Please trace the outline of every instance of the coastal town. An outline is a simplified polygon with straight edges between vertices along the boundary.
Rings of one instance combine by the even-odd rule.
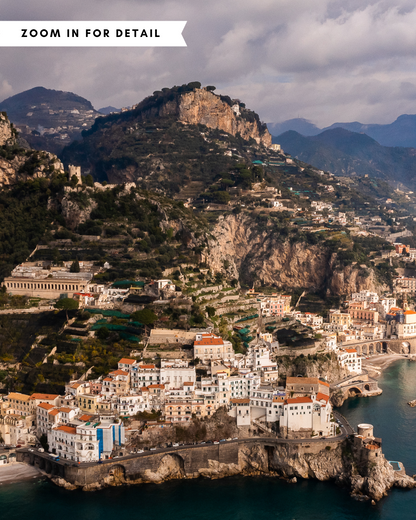
[[[96,284],[93,276],[109,267],[95,268],[91,262],[80,262],[74,272],[74,262],[65,262],[59,266],[52,263],[28,261],[16,267],[2,285],[9,295],[41,299],[44,312],[56,313],[60,302],[76,302],[59,335],[75,345],[95,337],[104,339],[118,333],[135,345],[128,355],[117,360],[117,366],[95,378],[92,367],[81,363],[85,370],[81,377],[65,382],[65,391],[58,394],[36,392],[29,394],[13,391],[2,396],[0,403],[0,436],[9,453],[1,455],[3,464],[13,462],[16,448],[46,450],[54,460],[65,460],[81,463],[108,460],[118,456],[180,445],[185,439],[203,444],[270,435],[281,439],[334,438],[344,433],[344,426],[334,414],[333,405],[341,393],[342,401],[352,395],[373,396],[382,392],[364,367],[373,355],[411,355],[414,351],[410,341],[416,337],[416,312],[408,307],[408,300],[416,289],[416,279],[400,277],[395,280],[396,291],[391,294],[366,291],[352,294],[324,316],[318,313],[298,310],[302,294],[294,303],[291,295],[252,289],[244,290],[224,284],[209,286],[199,282],[191,297],[183,293],[173,279],[133,280],[109,284]],[[298,372],[295,362],[300,359],[311,362],[324,357],[331,368],[312,377]],[[219,429],[205,428],[202,436],[183,435],[183,430],[202,423],[212,426],[219,417],[226,417],[230,428]],[[189,315],[199,295],[201,300],[199,323],[189,323]],[[44,358],[43,363],[57,365],[61,362],[55,346]],[[192,279],[185,265],[174,274],[182,283]],[[395,244],[397,256],[409,251],[401,244]],[[35,352],[41,345],[42,335],[31,348]],[[177,328],[169,328],[174,311]]]

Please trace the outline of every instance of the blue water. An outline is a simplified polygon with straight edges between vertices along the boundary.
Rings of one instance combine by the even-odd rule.
[[[174,481],[159,485],[147,485],[108,489],[94,493],[72,492],[63,490],[45,481],[14,484],[0,488],[0,518],[7,520],[47,520],[51,518],[71,518],[94,520],[129,518],[148,520],[273,520],[416,520],[416,490],[408,491],[393,489],[388,496],[375,506],[353,500],[347,491],[329,482],[303,481],[293,484],[274,478],[244,478],[240,477],[214,481],[204,480]],[[383,438],[383,450],[389,459],[403,462],[409,474],[416,473],[416,448],[415,444],[416,408],[407,407],[407,401],[416,398],[416,363],[401,361],[391,366],[383,375],[380,384],[384,390],[383,395],[375,398],[349,400],[341,409],[353,425],[362,422],[372,423],[375,428],[375,435]]]

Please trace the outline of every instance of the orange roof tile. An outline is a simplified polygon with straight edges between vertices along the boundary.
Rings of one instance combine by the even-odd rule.
[[[152,384],[147,387],[149,388],[157,388],[164,389],[165,387],[165,385],[161,384]]]
[[[328,402],[329,400],[329,396],[326,395],[320,392],[318,392],[316,398],[318,401],[325,400],[323,401]]]
[[[54,409],[50,411],[49,410],[48,415],[55,416],[59,414],[59,409]]]
[[[203,345],[223,345],[223,340],[220,338],[206,338],[208,339],[203,339],[199,341],[195,341],[194,344],[194,345],[198,346]]]
[[[152,369],[156,368],[154,364],[150,364],[146,365],[139,365],[140,369]]]
[[[108,374],[110,375],[123,375],[127,376],[129,373],[125,371],[119,369],[114,371],[113,371]]]
[[[133,364],[137,361],[135,359],[123,358],[119,360],[119,363],[132,365]]]
[[[312,403],[312,399],[309,397],[297,397],[295,398],[289,398],[286,400],[286,404],[290,404],[305,403]]]
[[[58,430],[73,434],[77,433],[76,432],[76,428],[71,427],[63,425],[58,427],[54,429]]]
[[[37,399],[49,400],[53,400],[60,396],[57,394],[48,394],[35,393],[29,398],[39,400]]]
[[[235,404],[248,404],[250,403],[250,399],[248,398],[235,398],[231,399],[231,402]]]
[[[87,422],[94,416],[90,415],[87,415],[85,414],[80,417],[79,416],[79,420]]]
[[[351,353],[357,353],[357,350],[355,349],[345,349],[346,352]]]
[[[53,408],[54,408],[54,406],[48,403],[40,403],[40,404],[36,406],[39,408],[43,408],[41,409],[49,410]]]
[[[195,384],[191,382],[185,382],[184,381],[183,386],[192,386]]]
[[[69,413],[73,410],[70,408],[66,407],[63,407],[59,408],[59,411],[63,413]]]

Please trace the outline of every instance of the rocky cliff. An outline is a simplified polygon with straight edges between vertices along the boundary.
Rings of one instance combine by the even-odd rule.
[[[367,290],[373,291],[380,288],[372,270],[363,271],[352,266],[341,268],[337,267],[336,255],[320,244],[312,245],[304,241],[294,241],[286,239],[272,224],[259,227],[251,216],[242,214],[234,215],[220,216],[208,244],[205,259],[216,273],[224,269],[224,265],[228,265],[228,274],[232,277],[239,278],[242,282],[251,285],[255,282],[285,288],[302,288],[313,291],[325,289],[329,295],[338,295]]]
[[[18,137],[16,131],[5,113],[0,113],[0,187],[14,184],[20,181],[24,181],[48,176],[55,171],[63,172],[63,166],[56,156],[48,152],[40,152],[22,147],[22,143]],[[26,147],[28,143],[23,143]]]
[[[301,357],[289,358],[289,356],[282,356],[277,358],[279,369],[279,378],[290,377],[295,377],[299,375],[306,377],[324,378],[330,383],[339,381],[350,375],[350,373],[347,368],[341,367],[335,354],[321,354],[308,358],[307,356]]]
[[[10,123],[6,114],[2,112],[0,115],[0,146],[10,145],[15,143],[15,133],[11,124]]]
[[[252,476],[257,475],[267,475],[283,478],[295,483],[299,478],[306,479],[310,478],[325,481],[331,480],[350,489],[352,496],[378,501],[394,486],[404,488],[416,488],[416,481],[402,472],[395,472],[381,453],[377,462],[361,462],[362,454],[353,441],[348,439],[331,442],[326,441],[318,442],[281,443],[265,442],[260,439],[256,442],[241,443],[238,448],[237,460],[228,463],[220,462],[214,458],[208,460],[204,466],[191,473],[185,471],[181,453],[165,454],[153,469],[144,469],[129,476],[124,465],[125,461],[116,464],[100,479],[87,485],[73,484],[60,477],[52,477],[54,483],[67,489],[81,488],[86,491],[101,489],[105,487],[129,484],[154,483],[161,483],[172,479],[197,478],[201,477],[215,479],[238,475]]]
[[[257,114],[247,109],[235,100],[231,100],[227,97],[221,97],[205,89],[196,89],[190,92],[181,93],[171,100],[169,98],[159,103],[148,106],[139,104],[136,110],[140,110],[141,118],[145,120],[150,118],[174,116],[182,123],[195,125],[202,124],[212,129],[218,129],[235,136],[239,133],[244,140],[254,139],[259,144],[269,147],[272,143],[272,139],[266,125],[261,123]]]

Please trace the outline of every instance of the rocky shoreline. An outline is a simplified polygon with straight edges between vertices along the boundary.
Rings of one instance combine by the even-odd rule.
[[[282,478],[294,483],[301,479],[316,479],[322,481],[333,481],[341,486],[349,488],[352,497],[362,500],[370,500],[374,503],[382,499],[392,487],[408,489],[416,487],[416,481],[402,471],[395,471],[382,454],[376,463],[363,460],[362,451],[353,437],[325,446],[315,444],[305,445],[306,439],[300,444],[278,444],[271,448],[260,443],[240,446],[238,452],[238,463],[222,463],[215,460],[208,460],[208,465],[193,472],[185,472],[178,456],[174,454],[165,455],[155,470],[148,469],[132,475],[123,470],[122,464],[116,464],[106,476],[92,483],[85,485],[71,483],[61,477],[48,477],[57,485],[69,490],[80,489],[87,491],[94,491],[113,486],[130,485],[150,483],[158,484],[175,479],[193,479],[197,478],[220,479],[232,476],[269,476],[275,478]]]

